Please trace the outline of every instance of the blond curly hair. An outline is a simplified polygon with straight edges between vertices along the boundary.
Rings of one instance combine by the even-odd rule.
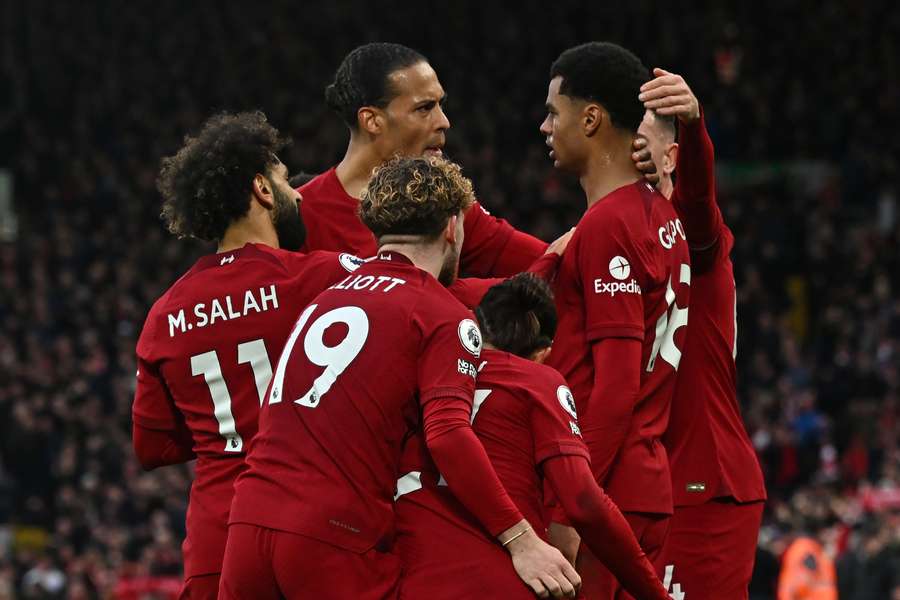
[[[376,168],[360,202],[359,213],[362,221],[378,239],[385,235],[421,235],[429,239],[437,237],[447,224],[450,217],[468,209],[474,201],[472,182],[462,174],[460,166],[449,160],[437,157],[396,157]]]

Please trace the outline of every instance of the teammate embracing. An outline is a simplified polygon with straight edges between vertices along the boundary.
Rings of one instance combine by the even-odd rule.
[[[625,515],[644,551],[656,564],[666,536],[672,511],[671,480],[666,452],[661,440],[667,426],[674,383],[683,347],[690,286],[690,258],[682,224],[668,200],[645,181],[632,160],[632,145],[645,110],[637,96],[650,74],[637,57],[625,49],[611,43],[589,43],[564,51],[551,67],[546,119],[541,126],[556,167],[578,176],[588,206],[563,257],[554,288],[560,322],[548,363],[559,370],[571,386],[581,420],[581,430],[590,452],[593,475]],[[629,598],[620,585],[587,548],[582,548],[577,561],[587,599]]]
[[[379,253],[355,272],[316,297],[298,318],[279,361],[261,413],[259,432],[247,458],[249,469],[237,480],[220,591],[220,598],[327,598],[382,599],[396,596],[401,564],[391,552],[395,535],[393,502],[402,444],[412,431],[422,428],[427,448],[457,498],[510,554],[515,570],[525,583],[541,595],[573,596],[581,580],[561,554],[536,536],[502,486],[470,424],[477,362],[482,349],[481,334],[471,315],[444,286],[454,280],[464,236],[463,215],[473,201],[471,183],[461,175],[459,167],[439,157],[394,159],[376,170],[362,201],[359,214],[379,242]]]
[[[716,203],[714,154],[699,102],[682,76],[655,68],[655,78],[642,87],[640,97],[648,110],[640,127],[658,169],[660,192],[669,197],[683,224],[691,252],[692,268],[691,316],[675,389],[669,427],[663,439],[671,462],[675,510],[662,559],[676,598],[683,592],[685,600],[746,599],[754,562],[757,539],[766,494],[762,472],[743,423],[736,393],[737,312],[735,284],[730,254],[735,240]],[[675,142],[675,118],[678,124],[679,144]],[[678,177],[673,186],[673,169]]]
[[[475,311],[485,340],[479,362],[472,425],[508,493],[538,535],[545,538],[543,508],[545,483],[553,490],[565,512],[592,549],[636,597],[642,600],[669,600],[665,590],[619,510],[597,485],[590,471],[588,450],[581,439],[573,397],[560,373],[542,363],[549,351],[558,320],[548,284],[533,274],[520,274],[490,288]],[[411,438],[404,453],[403,476],[398,483],[397,515],[398,527],[397,550],[404,568],[401,597],[441,599],[470,598],[532,599],[532,592],[519,581],[503,551],[448,489],[418,438]]]

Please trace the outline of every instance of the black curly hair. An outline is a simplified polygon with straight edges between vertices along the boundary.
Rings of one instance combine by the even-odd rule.
[[[616,44],[605,42],[590,42],[565,50],[551,66],[550,78],[562,77],[560,94],[601,104],[608,112],[614,126],[636,132],[642,120],[645,110],[638,98],[641,85],[650,79],[650,73],[638,57],[628,50]]]
[[[248,213],[254,176],[259,173],[268,175],[269,169],[278,162],[277,153],[289,142],[268,122],[264,112],[255,111],[232,114],[228,113],[215,114],[206,121],[197,135],[185,137],[183,146],[175,155],[162,158],[157,187],[164,200],[161,214],[170,232],[180,237],[192,237],[209,241],[219,241],[230,224]]]
[[[415,50],[399,44],[379,42],[366,44],[353,50],[344,58],[335,74],[333,82],[325,88],[325,99],[328,106],[337,113],[351,129],[358,129],[357,112],[363,106],[385,107],[396,95],[390,84],[389,76],[396,71],[427,61],[423,55]]]
[[[527,359],[533,352],[550,346],[557,327],[557,314],[551,289],[547,282],[531,273],[521,273],[491,287],[482,299],[475,313],[486,342],[499,349]]]

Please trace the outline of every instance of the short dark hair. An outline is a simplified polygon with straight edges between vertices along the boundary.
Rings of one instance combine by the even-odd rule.
[[[360,218],[379,240],[383,235],[420,235],[432,240],[440,234],[452,216],[469,209],[475,200],[471,181],[462,174],[460,166],[442,157],[428,156],[415,158],[395,157],[375,169],[369,183],[362,196],[359,209]]]
[[[375,106],[383,108],[397,95],[391,87],[389,77],[395,71],[406,68],[427,60],[424,56],[415,50],[399,44],[379,42],[366,44],[351,51],[343,60],[335,73],[334,81],[325,88],[325,99],[328,106],[337,113],[352,130],[357,128],[357,111],[363,106]]]
[[[220,113],[209,118],[196,136],[186,136],[182,147],[175,155],[162,158],[157,184],[164,201],[161,215],[170,232],[180,237],[192,237],[209,241],[219,241],[230,224],[248,213],[253,180],[257,173],[268,174],[270,167],[278,161],[277,154],[288,142],[269,124],[264,113],[256,111],[234,114]]]
[[[563,52],[552,65],[550,73],[551,80],[558,76],[562,78],[560,93],[575,98],[599,103],[607,110],[614,126],[631,131],[636,131],[641,122],[645,110],[638,97],[641,85],[650,79],[650,73],[637,56],[621,46],[606,42],[590,42],[569,49]]]
[[[489,288],[475,311],[482,332],[487,342],[499,349],[526,358],[536,351],[550,346],[557,327],[557,315],[552,292],[547,282],[531,273],[521,273]]]

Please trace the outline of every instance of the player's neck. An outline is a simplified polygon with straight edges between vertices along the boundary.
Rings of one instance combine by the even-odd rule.
[[[373,169],[383,163],[382,158],[375,150],[372,144],[353,135],[351,139],[344,157],[336,168],[336,175],[343,188],[351,197],[359,199],[369,182]]]
[[[660,182],[658,188],[661,194],[666,198],[671,200],[674,191],[674,187],[673,182],[671,176],[666,177],[661,177]]]
[[[249,243],[263,244],[275,248],[279,248],[279,242],[277,234],[271,224],[255,223],[250,219],[242,219],[228,227],[218,245],[217,253],[227,252],[239,249]]]
[[[381,245],[378,249],[379,253],[387,251],[401,254],[408,258],[416,267],[425,271],[438,278],[443,265],[443,256],[438,247],[434,244],[425,245],[418,243],[393,242]]]
[[[618,188],[631,184],[641,179],[641,173],[637,170],[631,157],[631,137],[622,137],[617,144],[598,149],[589,156],[585,170],[580,178],[580,183],[585,194],[588,208]]]

